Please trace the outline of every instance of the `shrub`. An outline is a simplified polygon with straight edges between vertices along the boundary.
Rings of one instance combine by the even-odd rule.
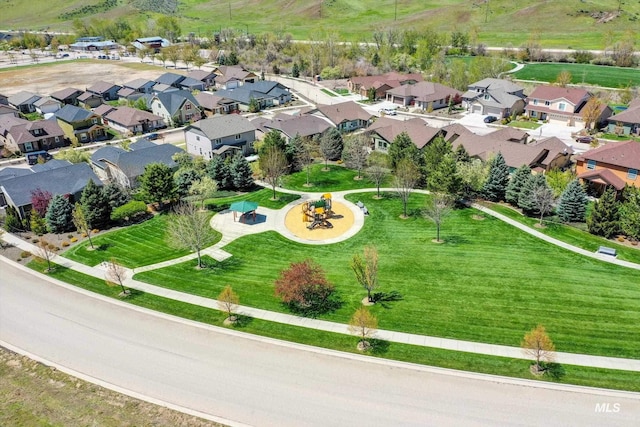
[[[54,244],[48,244],[48,249],[50,250],[54,250],[55,246]]]
[[[623,242],[625,241],[625,237],[621,235],[617,237],[617,239],[619,242]]]
[[[22,251],[20,255],[21,258],[25,258],[25,259],[30,257],[32,254],[28,251]]]
[[[37,244],[39,241],[39,239],[35,238],[33,238],[32,241],[32,243]]]
[[[74,243],[78,241],[79,240],[75,237],[71,237],[70,241],[72,242],[70,243]]]
[[[82,233],[82,237],[84,238],[87,237],[87,233]]]
[[[133,200],[113,210],[111,214],[111,219],[115,221],[132,221],[135,217],[143,215],[147,212],[147,205],[141,201]]]
[[[279,278],[275,281],[275,294],[287,305],[294,311],[304,315],[313,315],[322,313],[335,308],[335,304],[330,298],[334,290],[334,286],[327,281],[323,270],[318,264],[308,258],[307,260],[301,262],[291,263],[289,268],[282,271]]]
[[[220,212],[222,211],[230,208],[230,204],[228,203],[217,203],[214,201],[205,201],[204,205],[206,209],[215,212]]]
[[[71,238],[72,240],[73,236],[72,234],[68,234],[67,236],[70,240]]]
[[[61,245],[63,246],[61,247],[67,247],[71,244],[69,242],[65,241],[63,241]]]
[[[94,229],[93,228],[92,233],[95,234],[99,233],[100,230],[98,229]]]

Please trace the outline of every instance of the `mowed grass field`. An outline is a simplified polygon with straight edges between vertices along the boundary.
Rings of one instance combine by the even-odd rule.
[[[285,188],[298,191],[311,192],[317,191],[322,192],[340,191],[352,189],[369,188],[375,187],[373,183],[367,179],[364,170],[361,172],[360,179],[356,179],[358,172],[340,165],[328,164],[329,171],[323,170],[325,166],[324,162],[311,165],[309,173],[309,186],[306,186],[307,180],[307,172],[303,171],[282,177],[283,187]],[[391,176],[388,175],[381,187],[387,186],[391,184]]]
[[[191,251],[173,248],[168,244],[167,233],[168,215],[156,215],[154,218],[139,224],[92,238],[96,250],[87,250],[90,246],[88,240],[70,249],[62,254],[65,257],[90,266],[94,266],[102,262],[113,258],[125,267],[133,268],[153,264],[186,255]],[[217,231],[211,230],[208,246],[217,242],[221,236]]]
[[[346,323],[367,293],[358,285],[349,266],[350,258],[369,244],[376,245],[380,255],[378,292],[401,294],[401,299],[374,305],[372,312],[378,317],[380,328],[475,341],[518,346],[524,333],[539,323],[546,326],[559,351],[637,358],[640,353],[640,272],[582,257],[542,241],[488,216],[483,220],[473,219],[479,213],[473,209],[456,210],[441,228],[445,244],[434,244],[435,226],[416,214],[423,206],[427,196],[415,194],[410,198],[410,210],[414,215],[408,220],[399,219],[402,209],[401,201],[389,193],[383,200],[374,200],[373,193],[350,195],[349,200],[365,202],[370,212],[363,229],[354,237],[344,242],[323,246],[314,246],[294,243],[274,232],[242,237],[224,248],[234,256],[220,264],[210,260],[212,268],[198,271],[191,262],[138,274],[136,279],[182,291],[215,298],[228,283],[239,295],[242,304],[277,311],[287,311],[274,295],[274,283],[280,272],[292,262],[310,258],[322,265],[343,303],[340,309],[322,318]]]
[[[640,85],[640,69],[636,68],[629,68],[602,66],[587,64],[547,63],[533,63],[526,64],[524,68],[511,75],[516,79],[527,80],[531,80],[543,82],[554,82],[562,71],[567,71],[571,73],[572,77],[572,83],[577,84],[585,84],[617,88],[632,87]]]
[[[371,41],[373,30],[391,28],[404,29],[429,27],[438,31],[450,32],[456,29],[473,30],[478,36],[478,41],[494,46],[519,46],[535,33],[543,47],[603,49],[603,33],[610,30],[616,38],[637,27],[636,19],[640,9],[638,2],[623,2],[621,16],[606,24],[599,23],[589,15],[593,12],[613,12],[617,10],[617,2],[609,0],[592,0],[584,2],[578,0],[529,2],[525,3],[508,0],[492,0],[486,3],[461,0],[422,1],[416,0],[232,0],[223,2],[210,0],[183,0],[178,3],[177,15],[184,34],[191,32],[204,36],[224,28],[233,28],[242,33],[284,32],[292,34],[295,39],[316,38],[331,33],[352,41]],[[59,18],[61,13],[74,11],[88,3],[99,4],[97,0],[89,2],[77,0],[36,0],[29,2],[14,1],[3,3],[0,28],[23,29],[71,29],[72,19],[64,21]],[[118,2],[116,7],[103,12],[76,16],[80,19],[110,19],[126,17],[146,26],[149,19],[159,16],[153,11],[140,11],[133,8],[130,2]]]

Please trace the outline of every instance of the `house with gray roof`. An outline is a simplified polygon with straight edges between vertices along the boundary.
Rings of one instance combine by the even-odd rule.
[[[169,126],[175,126],[200,120],[202,116],[198,103],[194,96],[189,91],[181,90],[176,90],[168,92],[158,93],[151,95],[144,95],[148,107],[154,115],[159,116],[164,119],[165,123]]]
[[[182,89],[192,91],[204,91],[205,89],[205,85],[202,81],[188,77],[186,77],[178,85],[180,89]]]
[[[429,126],[426,121],[421,118],[417,117],[406,120],[399,120],[388,117],[382,117],[378,119],[367,129],[366,133],[370,136],[372,143],[372,147],[374,150],[386,153],[398,135],[404,132],[408,135],[416,147],[420,150],[432,142],[436,137],[444,135],[442,129]]]
[[[154,53],[159,53],[160,49],[167,47],[171,45],[170,41],[161,37],[154,36],[156,37],[149,37],[139,38],[135,40],[131,43],[137,50],[149,50]]]
[[[69,87],[52,93],[48,95],[64,104],[77,105],[78,101],[77,98],[84,92],[78,89]]]
[[[291,101],[292,95],[287,87],[277,82],[271,81],[258,81],[254,83],[245,83],[241,86],[230,89],[222,89],[217,91],[215,95],[237,102],[240,111],[249,111],[249,107],[252,99],[256,101],[260,109],[284,104]]]
[[[156,82],[148,79],[139,78],[127,82],[123,84],[123,88],[128,88],[140,93],[151,93],[152,89]]]
[[[365,128],[373,121],[374,115],[368,112],[358,104],[352,101],[349,101],[331,105],[320,105],[306,112],[306,114],[314,115],[326,119],[342,132],[350,132],[358,129]]]
[[[14,207],[23,220],[31,209],[31,193],[38,189],[48,192],[54,195],[68,195],[71,203],[76,202],[90,179],[99,186],[103,184],[87,163],[77,163],[36,172],[32,171],[27,174],[0,181],[0,201],[5,205]]]
[[[640,135],[640,98],[637,98],[632,101],[627,109],[623,111],[611,116],[607,119],[608,123],[608,132],[620,135]]]
[[[295,115],[279,114],[271,120],[258,117],[250,121],[255,126],[260,138],[272,130],[276,130],[281,133],[287,143],[297,136],[304,138],[311,138],[319,136],[328,130],[333,127],[329,122],[319,117],[306,115]]]
[[[92,111],[70,105],[65,105],[62,109],[54,113],[58,124],[66,136],[71,142],[76,144],[97,141],[106,139],[107,135],[100,116]]]
[[[25,91],[21,91],[8,97],[8,101],[9,105],[17,109],[22,113],[26,114],[35,112],[36,110],[34,103],[41,98],[41,96],[31,92]]]
[[[77,99],[79,106],[86,109],[91,109],[96,108],[102,104],[103,104],[103,99],[101,96],[91,92],[86,91],[79,95]]]
[[[99,149],[93,153],[90,159],[91,165],[97,175],[104,179],[118,184],[124,188],[136,188],[139,184],[138,179],[144,172],[146,167],[153,163],[161,163],[173,169],[177,169],[178,165],[172,158],[177,154],[185,151],[171,144],[155,144],[147,140],[143,139],[144,143],[131,144],[129,152],[119,147],[111,146],[106,146]]]
[[[100,81],[95,83],[91,86],[86,89],[86,91],[97,95],[101,97],[105,101],[111,101],[119,99],[117,93],[121,88],[121,86],[111,83],[103,81]]]
[[[66,144],[64,132],[55,120],[42,120],[30,121],[10,115],[2,115],[0,118],[0,145],[3,145],[8,151],[26,153],[50,149],[63,146]]]
[[[255,141],[256,131],[255,126],[246,118],[242,116],[233,114],[227,115],[220,115],[207,118],[194,123],[185,128],[185,137],[188,154],[201,156],[207,159],[211,159],[215,156],[221,156],[225,157],[234,155],[238,152],[245,156],[253,154],[253,142]]]
[[[49,96],[45,96],[36,101],[34,104],[37,112],[43,115],[51,114],[58,110],[62,107],[62,103],[56,100]]]
[[[221,65],[212,71],[216,74],[215,81],[216,86],[225,89],[232,89],[241,86],[246,83],[253,83],[259,80],[257,75],[240,66],[229,66]]]
[[[500,118],[508,117],[514,114],[520,114],[524,111],[525,103],[525,96],[523,92],[523,88],[507,80],[492,78],[487,78],[469,85],[468,90],[462,96],[462,106],[466,108],[468,112],[485,115],[493,115]]]
[[[180,84],[186,77],[182,75],[176,73],[166,72],[155,79],[155,82],[168,85],[168,86],[172,86],[179,89],[180,88]]]

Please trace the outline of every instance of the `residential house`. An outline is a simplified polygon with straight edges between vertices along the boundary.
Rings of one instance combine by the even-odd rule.
[[[104,121],[104,117],[111,112],[116,110],[118,108],[108,104],[102,104],[97,107],[93,109],[93,112],[103,118],[103,122],[105,125]]]
[[[437,109],[447,107],[450,101],[455,104],[460,103],[459,97],[460,93],[455,89],[437,83],[424,81],[413,84],[405,84],[386,91],[386,100],[405,107],[410,106],[415,106],[418,108],[426,110],[430,108]]]
[[[593,191],[600,194],[609,186],[614,187],[617,191],[621,191],[625,185],[640,187],[640,180],[638,176],[640,169],[640,143],[631,140],[629,141],[613,142],[588,151],[576,157],[576,173],[581,180],[589,185]]]
[[[232,89],[240,86],[246,83],[253,83],[259,80],[257,75],[247,70],[240,66],[226,66],[222,65],[213,70],[214,74],[216,75],[214,79],[216,86],[225,89]]]
[[[103,116],[103,120],[104,124],[126,135],[132,135],[150,132],[160,128],[166,127],[163,118],[148,112],[134,108],[124,106],[113,109]]]
[[[4,148],[13,152],[27,153],[36,151],[47,150],[65,145],[64,133],[56,121],[48,120],[42,120],[30,121],[7,114],[0,116],[0,143]]]
[[[205,83],[199,80],[188,77],[186,77],[181,81],[179,85],[180,89],[192,91],[204,91],[205,89]]]
[[[55,113],[58,124],[72,144],[84,143],[103,140],[108,138],[103,125],[101,117],[93,112],[82,108],[66,104],[63,108]]]
[[[4,95],[5,94],[0,94],[0,105],[3,105],[8,106],[9,104],[8,100],[8,96]]]
[[[168,126],[175,126],[200,120],[202,116],[198,103],[194,96],[189,91],[179,90],[174,91],[159,93],[152,95],[145,95],[147,105],[151,110],[153,114],[162,117]]]
[[[120,100],[135,101],[141,98],[144,94],[136,91],[130,88],[124,87],[117,92],[118,99]]]
[[[529,166],[533,171],[543,173],[555,169],[564,169],[569,165],[574,152],[572,148],[556,137],[552,137],[524,144],[526,137],[499,131],[483,135],[478,135],[469,131],[465,132],[459,130],[458,125],[442,127],[446,139],[450,140],[450,134],[454,133],[458,136],[453,138],[452,145],[455,150],[461,144],[471,156],[486,161],[499,152],[502,154],[511,172],[523,165]]]
[[[170,92],[179,90],[181,90],[173,86],[161,83],[156,83],[153,87],[152,91],[151,93],[155,94],[159,93]]]
[[[527,97],[526,113],[529,117],[541,120],[574,126],[578,123],[583,122],[582,111],[589,100],[593,95],[585,89],[573,88],[545,85],[542,85],[535,88],[533,92]],[[603,104],[600,110],[600,114],[596,120],[596,124],[604,122],[612,113],[611,108]]]
[[[231,100],[210,92],[199,92],[194,96],[201,108],[207,116],[218,114],[227,114],[239,110],[239,106],[237,101]]]
[[[485,115],[493,115],[497,117],[502,118],[520,114],[524,111],[525,102],[524,89],[521,87],[507,80],[492,78],[487,78],[469,85],[468,90],[462,96],[462,104],[464,108],[473,113]]]
[[[102,104],[103,104],[103,98],[99,95],[92,92],[86,91],[77,97],[78,105],[83,108],[88,109],[96,108]]]
[[[49,96],[65,105],[78,105],[78,97],[84,92],[80,90],[75,88],[67,88],[51,93]]]
[[[157,83],[175,87],[177,89],[181,89],[180,83],[187,77],[176,73],[166,72],[155,79],[156,84]]]
[[[331,122],[336,128],[342,132],[350,132],[358,129],[365,128],[372,122],[374,115],[370,114],[359,105],[352,101],[329,105],[320,105],[306,113],[325,118]]]
[[[37,100],[41,98],[41,96],[27,91],[21,91],[8,97],[8,101],[9,105],[19,110],[21,113],[26,114],[32,113],[36,111],[35,105],[34,105]]]
[[[310,138],[317,137],[333,127],[328,121],[319,117],[308,115],[298,115],[278,114],[272,120],[258,117],[250,121],[256,128],[258,138],[262,137],[272,130],[276,130],[280,132],[288,144],[296,136],[304,138]]]
[[[204,90],[207,90],[215,86],[215,81],[216,75],[214,72],[202,70],[191,70],[187,75],[188,78],[194,79],[199,81],[204,84]]]
[[[423,77],[420,73],[408,74],[404,74],[395,72],[392,72],[380,75],[368,76],[361,76],[351,77],[347,82],[348,91],[359,94],[364,98],[369,98],[370,91],[375,91],[374,99],[385,99],[387,91],[405,85],[411,85],[423,81]]]
[[[228,115],[220,115],[204,119],[194,123],[185,128],[185,137],[188,154],[203,156],[205,159],[211,159],[215,156],[232,156],[239,152],[246,156],[253,153],[253,147],[252,145],[256,138],[254,125],[246,118],[239,115],[232,114]]]
[[[56,100],[49,96],[45,96],[36,101],[34,104],[37,112],[43,115],[55,113],[57,111],[62,107],[62,103]]]
[[[118,100],[117,92],[121,89],[121,86],[111,83],[103,81],[100,81],[93,84],[93,85],[86,89],[87,92],[93,93],[101,97],[105,101],[111,101]]]
[[[177,169],[178,165],[172,158],[177,154],[185,151],[171,144],[155,144],[148,140],[144,139],[130,145],[130,151],[126,151],[120,147],[112,146],[105,146],[95,151],[92,155],[90,160],[92,168],[101,179],[108,180],[118,184],[124,188],[136,188],[139,184],[139,178],[144,173],[146,166],[155,163],[161,163],[173,169]]]
[[[155,81],[140,78],[129,81],[123,84],[123,88],[133,89],[132,90],[143,94],[152,93],[153,87],[156,83]]]
[[[18,110],[13,107],[11,107],[7,105],[0,105],[0,116],[6,115],[10,115],[16,117],[20,117],[20,114]]]
[[[149,37],[139,38],[135,40],[131,44],[138,50],[148,50],[154,53],[159,53],[161,49],[167,47],[171,45],[170,41],[161,37],[153,36],[155,37]]]
[[[240,111],[250,111],[250,105],[253,99],[257,104],[257,106],[260,110],[265,108],[284,104],[291,101],[291,93],[287,87],[277,82],[271,81],[260,81],[253,83],[246,83],[241,86],[231,89],[222,89],[217,91],[216,95],[236,102]]]
[[[637,98],[632,101],[627,109],[608,118],[608,132],[619,135],[640,135],[640,98]]]
[[[0,180],[0,199],[3,203],[16,209],[20,217],[24,219],[31,210],[31,193],[39,189],[55,195],[68,195],[70,202],[74,203],[80,199],[81,194],[90,179],[100,187],[102,183],[87,163],[69,164],[62,163],[61,167],[49,168],[36,172],[34,171],[8,179]]]
[[[394,141],[397,136],[404,132],[408,135],[417,148],[421,150],[426,146],[432,142],[435,138],[444,134],[442,129],[428,126],[427,122],[421,118],[413,118],[406,120],[399,120],[387,117],[381,117],[371,124],[367,130],[367,134],[371,137],[373,150],[387,153],[390,146]]]

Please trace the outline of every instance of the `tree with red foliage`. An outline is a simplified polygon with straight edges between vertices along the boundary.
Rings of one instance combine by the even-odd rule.
[[[50,192],[42,190],[41,188],[37,188],[31,191],[31,200],[32,208],[41,216],[39,217],[44,217],[46,214],[48,206],[52,198],[52,194]]]
[[[282,271],[279,278],[275,281],[275,294],[286,304],[293,310],[305,314],[313,314],[326,311],[331,308],[330,296],[334,291],[334,286],[327,281],[325,274],[321,266],[309,259],[299,262],[291,263],[290,267]]]

